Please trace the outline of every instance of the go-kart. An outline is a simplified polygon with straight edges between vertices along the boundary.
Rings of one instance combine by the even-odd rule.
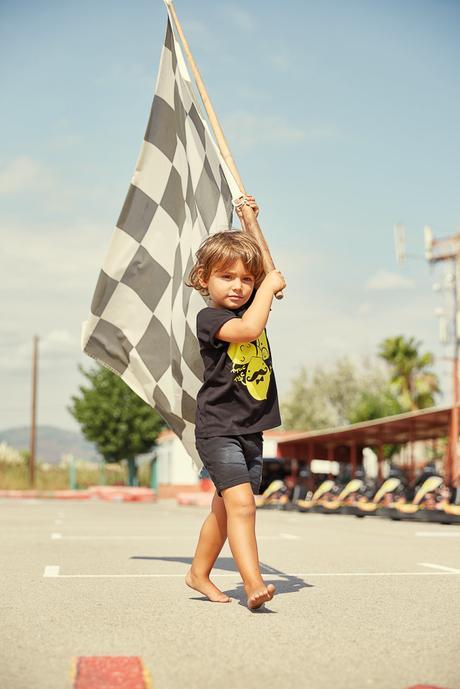
[[[348,507],[352,505],[357,493],[363,488],[364,484],[363,479],[355,478],[348,481],[336,497],[321,499],[312,509],[312,511],[325,513],[347,513]]]
[[[285,505],[289,502],[289,490],[285,483],[281,480],[277,479],[272,481],[262,494],[254,496],[255,500],[256,508],[275,509],[285,509]]]
[[[445,485],[442,476],[434,475],[425,479],[417,491],[411,503],[404,502],[394,503],[385,508],[382,508],[381,513],[385,516],[389,517],[393,520],[397,520],[445,523],[460,523],[460,505],[457,505],[449,503],[450,489]]]
[[[397,477],[388,477],[376,491],[374,495],[369,499],[365,496],[358,497],[355,501],[353,505],[348,508],[348,513],[353,514],[358,517],[370,516],[374,516],[380,513],[382,508],[389,504],[393,503],[396,494],[401,492],[403,485],[401,479]]]
[[[319,500],[324,498],[327,494],[331,494],[331,492],[334,486],[334,481],[329,479],[322,482],[313,494],[307,495],[305,499],[298,499],[295,503],[299,512],[307,512],[317,505]]]

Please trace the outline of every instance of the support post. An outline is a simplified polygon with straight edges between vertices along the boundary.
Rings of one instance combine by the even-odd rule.
[[[457,467],[458,457],[457,449],[459,430],[458,390],[458,347],[456,346],[454,355],[453,368],[453,398],[452,417],[450,443],[451,445],[450,460],[446,468],[445,480],[448,486],[456,486],[458,478],[458,471]]]
[[[152,459],[151,464],[150,487],[151,489],[156,491],[158,488],[158,475],[157,466],[158,460],[158,456],[155,452],[155,454]]]
[[[446,482],[449,487],[458,487],[459,483],[458,450],[459,424],[459,418],[458,399],[459,395],[458,386],[458,371],[459,343],[458,330],[459,332],[458,312],[459,271],[460,256],[458,252],[452,260],[453,266],[454,281],[453,294],[453,328],[454,332],[453,336],[454,340],[453,365],[453,398],[452,421],[452,433],[451,442],[452,446],[449,476],[448,482],[445,476]]]
[[[105,459],[101,458],[103,459],[99,462],[99,485],[106,485],[106,478],[105,463]]]
[[[351,443],[350,452],[351,474],[351,478],[354,478],[356,473],[357,459],[357,449],[356,442],[354,439]]]
[[[72,453],[69,458],[69,478],[70,490],[77,490],[78,487],[77,482],[77,469],[75,457]]]
[[[410,446],[409,468],[410,482],[411,484],[415,483],[415,461],[413,443],[414,445],[413,438],[413,432],[411,427],[410,432],[410,437],[409,448]]]
[[[379,443],[377,450],[377,477],[379,482],[382,482],[383,478],[382,463],[383,465],[384,455],[384,447],[382,443]]]
[[[329,462],[335,461],[334,460],[334,446],[329,444],[327,447],[327,458]],[[333,475],[331,471],[330,471],[328,475],[328,479],[332,480],[333,479]]]
[[[37,391],[38,369],[38,336],[34,334],[33,341],[32,374],[32,391],[31,414],[30,443],[29,472],[30,484],[31,488],[35,486],[35,473],[36,451],[36,423]]]
[[[309,442],[307,444],[307,458],[309,474],[308,483],[308,488],[313,492],[315,489],[315,484],[311,469],[311,463],[314,458],[314,448],[313,443]]]

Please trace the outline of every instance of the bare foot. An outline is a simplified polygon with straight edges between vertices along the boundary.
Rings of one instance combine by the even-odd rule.
[[[192,573],[191,569],[189,569],[185,577],[185,581],[188,586],[198,591],[207,597],[211,602],[223,602],[221,603],[231,602],[231,598],[218,589],[210,580],[208,577],[198,577]]]
[[[268,584],[268,586],[263,585],[252,589],[246,590],[248,596],[247,600],[247,604],[249,609],[255,609],[259,608],[263,605],[266,600],[271,600],[276,592],[276,587],[272,584]]]

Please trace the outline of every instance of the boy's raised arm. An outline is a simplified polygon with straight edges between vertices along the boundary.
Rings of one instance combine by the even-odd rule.
[[[215,337],[226,342],[248,342],[257,339],[263,331],[267,322],[274,294],[279,291],[285,288],[286,284],[280,271],[275,269],[269,272],[266,276],[258,289],[251,305],[241,318],[233,318],[228,321],[216,332]]]

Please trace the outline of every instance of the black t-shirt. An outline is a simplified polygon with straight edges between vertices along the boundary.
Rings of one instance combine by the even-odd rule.
[[[246,343],[230,343],[216,338],[215,334],[226,321],[236,317],[241,317],[253,301],[255,294],[255,290],[246,304],[236,309],[206,307],[197,314],[197,334],[204,366],[204,382],[197,395],[195,437],[209,437],[225,435],[248,434],[279,426],[281,422],[276,383],[272,365],[269,343],[265,328],[257,340]]]

